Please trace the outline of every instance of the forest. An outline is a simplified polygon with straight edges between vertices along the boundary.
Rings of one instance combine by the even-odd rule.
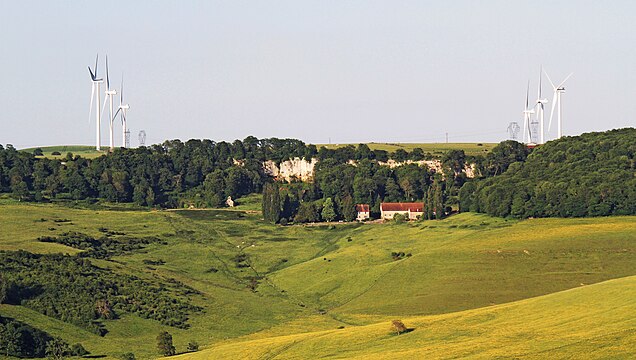
[[[354,204],[370,204],[372,215],[378,216],[380,202],[422,201],[427,205],[426,218],[441,217],[452,211],[476,211],[504,217],[573,217],[636,213],[634,166],[635,129],[628,128],[553,140],[533,150],[513,140],[503,141],[484,156],[466,156],[462,150],[451,150],[441,155],[442,171],[406,162],[434,158],[418,148],[409,152],[399,149],[391,153],[381,150],[372,150],[365,144],[328,149],[293,139],[259,139],[252,137],[230,143],[207,140],[170,141],[136,149],[117,149],[113,153],[93,159],[86,159],[69,153],[63,160],[48,159],[17,150],[10,145],[0,148],[0,190],[22,201],[83,201],[89,203],[100,201],[130,203],[148,207],[175,208],[191,205],[198,207],[221,207],[229,195],[235,199],[254,193],[263,193],[264,217],[275,223],[350,220],[355,218]],[[318,159],[312,182],[279,182],[264,173],[263,162],[269,160],[279,163],[292,158]],[[462,170],[467,163],[474,168],[475,178],[468,178]],[[379,164],[389,159],[404,163],[393,168]]]
[[[460,191],[460,211],[472,211],[486,213],[493,216],[521,218],[538,217],[575,217],[621,215],[636,215],[636,129],[628,128],[598,133],[590,133],[549,142],[537,148],[526,160],[513,163],[501,175],[466,183]]]

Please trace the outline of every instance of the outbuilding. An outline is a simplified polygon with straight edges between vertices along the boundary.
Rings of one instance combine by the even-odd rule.
[[[369,204],[357,204],[356,206],[357,216],[356,220],[359,221],[364,221],[369,219],[370,217],[370,209]]]

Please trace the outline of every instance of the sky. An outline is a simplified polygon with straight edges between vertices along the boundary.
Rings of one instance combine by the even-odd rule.
[[[95,119],[89,119],[91,83],[87,65],[94,66],[96,53],[100,54],[99,75],[104,75],[104,55],[108,55],[111,86],[119,88],[123,73],[132,147],[138,145],[138,132],[143,129],[147,135],[146,145],[170,139],[206,139],[231,141],[249,136],[300,139],[308,143],[429,142],[448,142],[498,142],[511,138],[506,129],[511,121],[523,125],[523,112],[528,80],[532,102],[536,99],[541,65],[556,83],[572,72],[562,99],[564,135],[636,126],[636,31],[632,22],[636,19],[636,1],[426,1],[284,0],[256,1],[0,1],[0,144],[12,144],[18,148],[49,145],[95,143]],[[102,122],[102,145],[108,144],[107,115]],[[552,100],[552,89],[544,76],[543,97]],[[116,146],[121,145],[121,126],[115,121]],[[547,139],[557,136],[554,123]],[[547,104],[546,124],[551,104]]]

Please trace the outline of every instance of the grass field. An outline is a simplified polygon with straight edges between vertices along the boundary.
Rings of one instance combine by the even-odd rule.
[[[276,226],[263,222],[256,211],[260,198],[239,199],[237,210],[119,211],[69,208],[50,204],[35,205],[6,201],[0,202],[0,250],[22,249],[39,253],[79,251],[59,244],[38,242],[36,237],[74,230],[97,236],[99,227],[139,236],[156,235],[167,241],[167,245],[150,245],[145,250],[107,260],[92,260],[98,266],[156,281],[179,280],[203,293],[192,301],[205,310],[190,317],[190,330],[175,329],[125,313],[120,319],[106,322],[108,334],[103,338],[20,306],[0,305],[0,315],[14,317],[69,341],[80,342],[94,354],[112,358],[131,350],[139,359],[156,358],[155,337],[161,329],[172,333],[178,352],[184,352],[188,341],[196,341],[207,349],[192,355],[198,358],[306,358],[309,354],[327,357],[379,357],[420,354],[491,357],[513,354],[541,357],[542,351],[561,346],[562,353],[587,354],[596,343],[599,356],[634,350],[634,322],[626,313],[635,311],[633,296],[636,268],[636,216],[586,219],[538,219],[514,221],[467,213],[443,220],[402,224],[337,224],[330,226]],[[389,320],[399,318],[416,331],[398,336],[389,335]],[[235,258],[242,253],[249,267],[238,267]],[[398,261],[392,258],[391,252],[411,254]],[[163,260],[166,264],[149,266],[143,260]],[[604,339],[601,332],[614,334]]]
[[[373,150],[385,150],[389,152],[393,152],[398,149],[403,149],[409,152],[416,148],[422,148],[425,153],[430,153],[435,156],[438,157],[450,150],[463,150],[468,155],[474,156],[487,154],[497,144],[491,143],[375,143],[366,143]],[[64,158],[68,152],[87,158],[94,158],[102,155],[106,153],[108,148],[104,146],[101,152],[96,151],[94,146],[74,145],[62,145],[58,146],[51,146],[41,147],[45,157],[52,158]],[[359,144],[318,144],[317,147],[325,147],[333,149],[350,145],[356,146]],[[34,148],[20,149],[26,152],[33,152]],[[58,151],[61,155],[53,155],[50,153]]]
[[[487,154],[497,144],[493,143],[376,143],[372,142],[367,144],[371,150],[384,150],[389,152],[393,152],[399,149],[402,149],[409,152],[416,148],[422,148],[425,153],[430,153],[435,156],[440,156],[450,150],[463,150],[468,155],[474,156]],[[330,149],[334,149],[350,145],[356,146],[359,144],[318,144],[317,147],[326,147]]]
[[[66,157],[67,153],[73,153],[74,155],[78,155],[84,158],[93,158],[98,157],[104,154],[108,151],[108,146],[103,146],[101,151],[95,150],[95,146],[77,145],[60,145],[58,146],[48,146],[40,147],[43,152],[43,157],[58,159]],[[20,149],[21,151],[30,152],[32,153],[36,148],[27,148],[23,149]],[[53,152],[59,152],[61,155],[52,155]]]

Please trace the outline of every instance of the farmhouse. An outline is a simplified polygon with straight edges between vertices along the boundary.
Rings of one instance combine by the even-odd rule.
[[[369,204],[357,204],[356,206],[357,216],[356,220],[358,221],[362,221],[367,220],[370,218],[370,211]]]
[[[417,219],[423,215],[424,207],[424,203],[381,203],[380,209],[381,211],[381,218],[389,220],[393,219],[395,214],[401,214],[405,215],[408,219],[413,220]]]

